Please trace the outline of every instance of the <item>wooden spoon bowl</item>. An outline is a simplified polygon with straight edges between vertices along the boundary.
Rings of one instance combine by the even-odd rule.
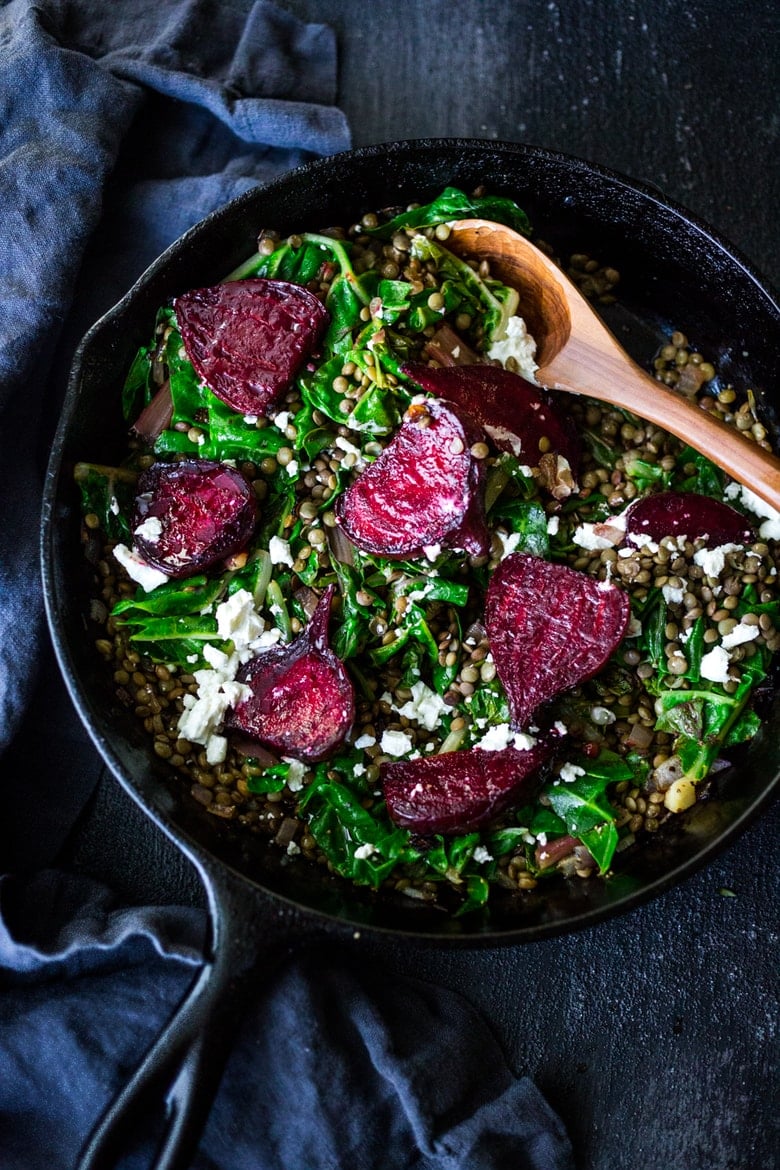
[[[462,257],[489,261],[491,274],[520,293],[520,312],[537,344],[536,382],[546,388],[584,395],[630,412],[668,431],[704,455],[771,506],[780,512],[780,460],[736,429],[646,373],[627,354],[584,297],[557,265],[528,239],[504,225],[478,219],[455,221],[447,245]]]

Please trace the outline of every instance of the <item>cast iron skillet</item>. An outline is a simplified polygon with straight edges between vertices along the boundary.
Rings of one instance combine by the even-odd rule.
[[[702,350],[715,355],[725,379],[753,389],[777,440],[773,379],[780,342],[780,308],[747,263],[702,223],[649,188],[586,162],[534,147],[476,140],[419,140],[368,147],[310,164],[231,202],[188,232],[154,263],[118,305],[89,330],[78,351],[47,475],[42,543],[43,572],[49,621],[61,668],[80,715],[118,781],[198,868],[207,892],[212,924],[207,960],[188,997],[94,1134],[82,1161],[83,1170],[113,1165],[138,1119],[168,1101],[158,1170],[189,1165],[243,1004],[260,977],[295,946],[325,933],[345,941],[367,931],[387,931],[416,943],[515,944],[584,927],[659,894],[712,857],[767,803],[780,778],[780,702],[767,711],[764,728],[740,761],[717,778],[719,800],[703,803],[675,823],[674,834],[655,834],[634,857],[624,853],[622,871],[610,882],[590,881],[552,890],[544,884],[518,902],[509,898],[481,917],[455,921],[408,899],[382,899],[331,879],[301,859],[293,859],[211,817],[192,801],[178,776],[155,757],[139,723],[117,700],[93,645],[98,632],[88,618],[89,577],[80,549],[72,465],[82,459],[108,463],[121,457],[125,438],[118,393],[135,349],[147,341],[157,307],[174,294],[219,280],[254,250],[259,228],[276,228],[282,233],[349,222],[368,209],[430,198],[448,183],[470,190],[480,183],[513,197],[527,210],[538,234],[564,256],[580,249],[621,270],[620,303],[609,323],[637,360],[648,361],[664,329],[681,328]]]

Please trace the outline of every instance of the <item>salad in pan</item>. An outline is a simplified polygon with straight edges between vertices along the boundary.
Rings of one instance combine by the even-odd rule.
[[[361,885],[394,890],[460,914],[484,905],[498,886],[519,897],[544,880],[609,880],[619,854],[707,795],[710,781],[734,748],[756,734],[780,621],[777,569],[780,517],[701,455],[639,418],[591,400],[551,394],[534,384],[534,351],[517,293],[447,248],[450,221],[468,216],[497,220],[530,235],[528,218],[510,199],[448,188],[431,203],[364,215],[358,224],[284,237],[263,230],[256,254],[217,285],[184,291],[160,311],[126,378],[122,403],[131,438],[121,466],[79,463],[85,553],[95,568],[97,647],[109,665],[119,697],[143,721],[157,755],[182,776],[204,811]],[[714,365],[679,332],[649,359],[660,379],[730,421],[751,441],[770,445],[750,394],[722,383]],[[568,272],[595,302],[612,300],[619,273],[581,254],[569,259]]]

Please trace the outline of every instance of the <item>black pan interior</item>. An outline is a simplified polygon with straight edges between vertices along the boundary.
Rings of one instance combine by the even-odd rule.
[[[118,394],[135,349],[147,340],[157,307],[173,294],[220,279],[253,251],[259,230],[271,226],[282,233],[348,222],[367,210],[429,198],[449,183],[469,190],[484,182],[494,192],[511,195],[528,211],[537,234],[564,256],[575,250],[587,252],[621,271],[620,302],[609,322],[634,357],[646,363],[665,330],[682,329],[697,346],[716,357],[725,380],[753,388],[772,429],[777,427],[773,389],[780,330],[780,309],[747,264],[704,226],[651,190],[576,159],[522,145],[463,140],[418,141],[367,148],[314,163],[248,194],[209,217],[168,250],[118,305],[89,332],[77,356],[49,470],[44,511],[43,558],[48,611],[57,653],[71,694],[98,747],[124,786],[202,868],[221,863],[261,887],[314,911],[368,926],[449,938],[518,941],[583,926],[652,896],[690,872],[725,844],[769,799],[780,772],[780,705],[770,705],[763,730],[738,763],[717,777],[718,800],[697,805],[690,816],[678,818],[674,834],[657,833],[635,856],[623,854],[620,873],[610,882],[592,881],[551,888],[547,882],[521,900],[509,898],[478,919],[453,920],[407,899],[387,900],[324,877],[320,871],[212,818],[192,801],[177,775],[155,758],[139,723],[113,696],[108,674],[93,649],[97,630],[88,617],[89,578],[79,548],[77,499],[71,468],[80,459],[109,462],[120,457],[125,439]]]

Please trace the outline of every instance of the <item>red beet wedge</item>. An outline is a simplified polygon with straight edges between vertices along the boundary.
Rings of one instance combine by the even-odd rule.
[[[491,547],[485,519],[483,491],[483,461],[471,454],[471,447],[484,436],[468,415],[434,399],[410,406],[398,432],[379,457],[359,475],[337,502],[337,515],[344,532],[359,549],[391,558],[418,557],[430,546],[456,547],[474,555],[484,555]]]
[[[189,291],[174,301],[174,309],[186,352],[198,375],[214,394],[234,410],[245,415],[264,415],[290,385],[301,366],[316,347],[329,320],[329,314],[317,297],[306,288],[288,282],[253,278]]]
[[[531,750],[521,751],[511,747],[496,751],[488,751],[477,748],[407,761],[382,765],[380,774],[389,815],[395,823],[421,835],[466,833],[475,829],[522,799],[533,782],[534,775],[549,754],[550,748],[536,744]]]
[[[613,584],[597,581],[580,572],[518,552],[503,560],[491,578],[486,599],[485,624],[497,673],[506,690],[514,727],[523,728],[540,705],[595,674],[605,663],[623,638],[630,615],[629,596]]]
[[[626,539],[629,544],[636,543],[632,538],[640,535],[648,537],[657,542],[666,537],[684,536],[690,540],[705,538],[709,547],[730,543],[749,544],[755,540],[755,533],[743,515],[725,503],[713,498],[692,492],[674,492],[670,491],[647,496],[633,502],[626,511]]]
[[[250,687],[251,695],[227,715],[226,727],[279,752],[305,762],[316,762],[326,757],[344,741],[354,719],[354,694],[352,684],[343,664],[328,646],[328,623],[335,586],[331,585],[325,590],[307,626],[292,643],[261,653],[240,668],[236,678]]]
[[[564,456],[574,470],[579,465],[579,447],[575,434],[564,416],[558,413],[548,394],[516,374],[501,367],[481,364],[458,365],[442,368],[408,364],[403,371],[427,392],[459,405],[469,412],[484,429],[496,447],[510,452],[529,465],[536,465],[542,451],[552,451]]]
[[[204,460],[189,460],[175,463],[157,463],[141,474],[132,519],[134,545],[147,562],[173,578],[187,577],[208,567],[241,550],[252,537],[257,519],[257,499],[251,486],[240,472],[226,464]]]

